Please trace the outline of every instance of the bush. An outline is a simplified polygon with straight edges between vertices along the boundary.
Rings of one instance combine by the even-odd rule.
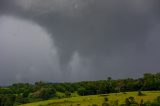
[[[144,96],[146,94],[144,94],[140,91],[138,91],[138,96]]]
[[[128,97],[130,98],[126,98],[125,103],[126,106],[137,106],[137,102],[135,101],[134,97]]]
[[[66,97],[70,97],[71,96],[71,92],[67,91],[65,91],[65,93]]]
[[[92,104],[92,106],[99,106],[96,104]]]
[[[56,96],[56,90],[53,88],[42,88],[34,93],[33,94],[34,97],[43,99],[44,100],[51,98],[55,96]]]
[[[141,106],[144,106],[144,100],[142,98],[139,105]]]
[[[104,101],[107,102],[108,100],[107,96],[106,98],[105,96]]]
[[[123,92],[123,94],[128,94],[125,92]]]

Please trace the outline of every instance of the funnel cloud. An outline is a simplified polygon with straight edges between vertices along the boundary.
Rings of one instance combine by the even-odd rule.
[[[0,74],[0,84],[9,84],[15,82],[33,82],[38,81],[59,82],[70,81],[72,82],[86,80],[94,80],[105,79],[109,76],[116,79],[130,77],[137,78],[148,72],[159,72],[160,68],[160,44],[159,40],[160,28],[160,1],[152,0],[136,0],[132,1],[124,0],[119,1],[115,0],[44,0],[1,0],[0,3]]]

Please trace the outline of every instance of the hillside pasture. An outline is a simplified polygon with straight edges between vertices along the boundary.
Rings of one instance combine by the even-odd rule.
[[[124,103],[126,98],[131,97],[131,96],[134,97],[137,102],[140,103],[140,102],[143,98],[144,103],[146,101],[152,101],[158,96],[160,96],[160,91],[143,91],[144,96],[138,96],[138,92],[134,92],[118,93],[112,93],[104,95],[97,95],[83,96],[79,96],[67,98],[59,99],[55,99],[43,101],[32,103],[21,105],[22,106],[93,106],[91,105],[95,104],[99,106],[101,106],[104,101],[104,98],[107,97],[109,101],[108,102],[112,104],[113,104],[117,99],[119,104],[120,104]]]

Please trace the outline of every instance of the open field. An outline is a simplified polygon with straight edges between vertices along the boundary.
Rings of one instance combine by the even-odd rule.
[[[34,103],[32,103],[21,105],[22,106],[78,106],[79,103],[82,106],[90,106],[88,105],[92,106],[92,104],[96,104],[100,106],[101,106],[101,105],[104,101],[104,97],[106,97],[106,95],[93,95],[89,96],[81,96],[73,97],[69,98],[57,99],[42,101]],[[111,103],[117,100],[117,99],[119,100],[119,104],[121,104],[125,102],[125,98],[130,97],[130,96],[134,97],[137,102],[140,102],[142,98],[145,101],[152,101],[158,96],[160,96],[160,91],[144,91],[142,92],[146,95],[144,96],[140,96],[136,95],[139,93],[135,92],[126,92],[126,94],[122,93],[116,93],[118,94],[114,93],[108,94],[107,97],[108,98],[110,103]]]

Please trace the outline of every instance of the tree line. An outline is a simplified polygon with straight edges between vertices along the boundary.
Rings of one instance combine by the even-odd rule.
[[[10,106],[22,104],[36,101],[45,100],[52,98],[59,98],[70,97],[72,93],[76,93],[82,96],[87,95],[103,94],[110,93],[120,92],[137,91],[156,90],[160,90],[160,73],[153,74],[149,73],[145,73],[143,77],[142,78],[132,79],[134,78],[120,79],[115,80],[110,77],[106,78],[106,80],[92,81],[85,81],[72,83],[66,82],[68,83],[46,83],[41,81],[39,82],[35,82],[34,84],[24,83],[19,83],[13,84],[9,86],[5,87],[0,87],[0,106]],[[58,93],[61,93],[65,95],[61,96],[63,95],[58,95]]]

